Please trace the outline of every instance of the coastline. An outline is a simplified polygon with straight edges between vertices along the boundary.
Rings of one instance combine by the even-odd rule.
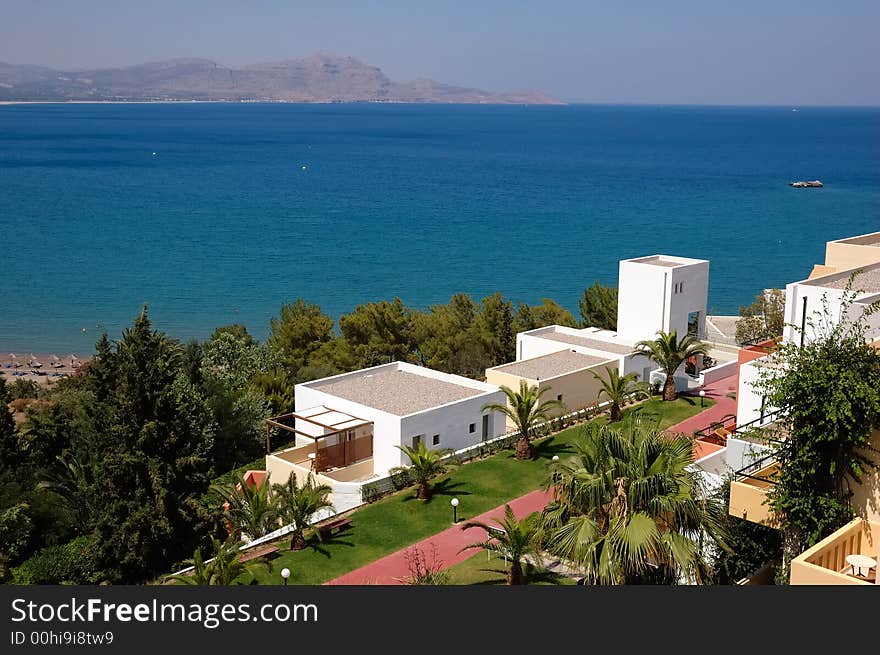
[[[25,353],[15,353],[0,350],[0,378],[4,378],[8,384],[18,379],[35,382],[42,386],[48,386],[59,379],[74,375],[79,371],[80,367],[90,361],[90,356],[81,356],[75,353],[67,353],[60,355],[53,353],[38,353],[29,351]],[[31,366],[30,363],[32,354],[34,360],[42,365],[39,367]],[[57,355],[58,360],[53,360],[53,355]],[[17,356],[12,358],[13,353]],[[20,365],[15,367],[16,362]]]

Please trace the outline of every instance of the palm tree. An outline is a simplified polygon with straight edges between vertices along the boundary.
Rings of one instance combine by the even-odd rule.
[[[629,396],[638,397],[651,397],[646,384],[638,382],[638,376],[635,372],[620,376],[616,368],[605,367],[605,378],[593,372],[593,377],[600,382],[601,386],[597,398],[601,400],[602,396],[606,396],[611,404],[610,413],[610,422],[619,422],[622,417],[621,405]]]
[[[508,564],[507,585],[524,585],[523,562],[528,555],[540,561],[542,527],[541,514],[533,513],[521,520],[517,519],[509,504],[505,508],[504,520],[495,520],[497,526],[490,526],[484,523],[475,521],[465,523],[461,529],[479,528],[487,532],[486,540],[465,546],[462,550],[478,548],[501,555],[506,559]]]
[[[215,487],[216,491],[222,495],[225,500],[224,509],[225,516],[237,534],[246,536],[251,539],[259,538],[277,528],[279,516],[276,504],[271,497],[271,487],[268,475],[261,485],[251,485],[241,482],[234,485],[228,485]]]
[[[564,410],[565,406],[559,400],[542,400],[543,395],[550,387],[530,386],[522,379],[518,393],[504,385],[499,388],[507,397],[507,403],[490,403],[483,406],[483,411],[489,410],[503,413],[515,426],[519,433],[515,456],[520,460],[531,459],[533,455],[531,440],[536,424],[551,420],[551,411],[555,409]]]
[[[392,474],[402,472],[408,474],[418,486],[417,498],[423,500],[430,500],[432,493],[430,483],[431,479],[445,472],[451,464],[444,459],[454,451],[447,449],[438,449],[428,450],[423,440],[419,442],[415,449],[404,446],[396,446],[410,459],[411,465],[407,467],[396,467],[391,470]]]
[[[310,521],[317,512],[323,509],[332,508],[332,504],[328,498],[333,489],[328,485],[322,484],[316,484],[313,475],[309,474],[305,484],[299,486],[295,475],[291,475],[286,483],[273,485],[279,516],[284,522],[292,526],[290,550],[302,550],[308,545],[304,535],[304,530],[311,525]]]
[[[242,573],[249,571],[251,567],[259,565],[271,568],[270,564],[266,562],[256,562],[252,564],[245,564],[240,561],[241,555],[238,544],[232,541],[223,543],[216,539],[212,539],[212,547],[215,555],[209,560],[205,561],[200,550],[196,550],[192,559],[186,563],[193,566],[193,570],[187,573],[168,576],[165,580],[171,580],[188,585],[231,585]]]
[[[657,332],[658,338],[651,340],[642,340],[637,343],[635,354],[641,354],[645,355],[659,366],[666,376],[663,391],[663,401],[672,401],[676,399],[676,393],[674,379],[674,374],[681,364],[691,357],[699,355],[708,355],[709,347],[694,336],[689,334],[679,341],[675,330],[667,333],[661,330]]]
[[[635,416],[617,424],[589,425],[575,445],[575,454],[554,468],[551,482],[557,488],[557,499],[544,510],[544,524],[549,536],[547,550],[573,562],[585,571],[587,581],[593,584],[673,583],[681,579],[702,582],[708,571],[702,543],[708,539],[724,549],[723,508],[716,500],[705,497],[699,476],[688,468],[692,462],[693,446],[691,440],[683,436],[671,437],[661,432],[656,422]]]
[[[87,534],[91,528],[92,518],[95,514],[96,498],[94,487],[97,464],[93,457],[89,457],[81,461],[76,455],[68,451],[64,451],[61,455],[56,456],[56,465],[43,473],[43,479],[38,483],[37,488],[53,492],[65,500],[72,512],[76,522],[76,527],[80,534]]]

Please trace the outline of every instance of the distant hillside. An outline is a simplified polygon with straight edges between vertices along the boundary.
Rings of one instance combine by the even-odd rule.
[[[78,71],[62,71],[40,66],[0,64],[0,101],[157,101],[170,100],[312,102],[359,102],[546,104],[559,104],[553,99],[537,91],[495,93],[444,84],[426,78],[404,83],[393,82],[378,68],[348,57],[318,54],[307,58],[230,68],[205,59],[177,59],[122,68]]]

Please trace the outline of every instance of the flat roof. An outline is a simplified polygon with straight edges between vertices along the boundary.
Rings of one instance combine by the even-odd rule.
[[[860,269],[852,281],[852,288],[853,292],[880,293],[880,264],[873,264]],[[801,284],[832,289],[846,289],[853,271],[849,270],[804,281]]]
[[[408,415],[457,401],[487,394],[487,390],[415,373],[397,368],[381,367],[364,372],[334,377],[326,380],[306,383],[307,387],[319,390],[328,394],[398,416]]]
[[[580,335],[574,335],[554,330],[547,330],[549,331],[534,334],[538,336],[551,340],[576,345],[620,355],[624,355],[631,354],[634,350],[633,346],[626,345]]]
[[[880,232],[877,232],[869,234],[846,238],[834,241],[831,243],[839,243],[851,245],[857,245],[873,247],[880,247]]]
[[[544,380],[592,367],[602,363],[614,361],[607,358],[584,354],[571,350],[564,350],[557,352],[495,367],[490,370],[497,370],[531,380]]]
[[[697,259],[659,254],[655,255],[624,260],[623,261],[627,262],[667,267],[671,268],[681,266],[708,262],[708,260]]]

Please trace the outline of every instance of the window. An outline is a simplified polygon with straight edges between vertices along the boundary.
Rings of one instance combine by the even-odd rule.
[[[701,319],[701,313],[698,311],[688,313],[688,334],[699,338],[699,331]]]
[[[563,396],[562,394],[558,394],[556,398],[556,399],[558,402],[562,402],[563,398]]]
[[[412,449],[416,450],[420,447],[419,446],[423,439],[423,435],[415,435],[417,436],[413,436],[411,440],[412,444]]]
[[[680,282],[682,283],[679,283],[679,292],[683,292],[683,290],[684,282]]]
[[[439,445],[440,441],[440,436],[439,434],[435,434],[432,438],[432,445]]]
[[[475,433],[476,429],[476,424],[474,423],[470,423],[469,426],[469,433],[471,434]]]

